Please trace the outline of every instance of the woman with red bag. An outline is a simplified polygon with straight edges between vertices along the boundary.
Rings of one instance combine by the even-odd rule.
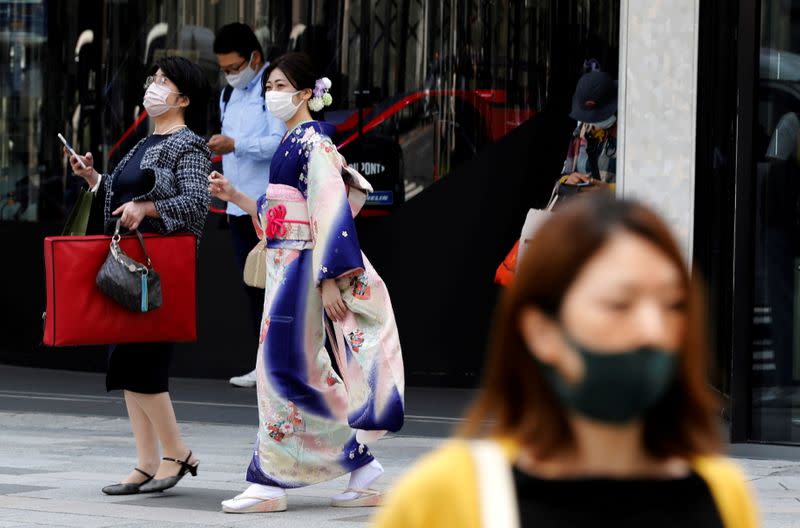
[[[210,91],[204,73],[197,65],[184,58],[168,57],[158,61],[151,76],[146,79],[143,105],[155,124],[154,132],[134,145],[111,174],[101,175],[94,169],[92,153],[69,157],[73,172],[84,179],[103,205],[105,222],[118,217],[122,226],[131,230],[164,234],[190,231],[200,239],[208,208],[209,199],[206,178],[211,169],[210,154],[204,140],[193,131],[205,124],[205,110]],[[101,491],[109,495],[124,495],[165,490],[176,485],[186,473],[197,474],[198,460],[183,442],[168,391],[168,373],[173,347],[172,343],[113,344],[110,348],[106,382],[107,390],[123,390],[127,408],[137,446],[138,464],[120,483],[107,486]],[[165,456],[159,462],[159,442]]]

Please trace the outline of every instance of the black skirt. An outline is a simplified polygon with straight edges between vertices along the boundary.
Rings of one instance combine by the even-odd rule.
[[[126,390],[140,393],[153,394],[168,392],[168,380],[170,363],[174,347],[174,343],[136,343],[113,345],[109,346],[108,367],[106,381],[107,390]],[[113,189],[110,211],[138,196],[145,194],[153,187],[155,176],[151,170],[141,170],[140,165],[143,157],[148,148],[164,140],[167,135],[152,135],[146,139],[144,143],[121,169],[112,183]],[[153,233],[158,231],[149,219],[145,219],[139,227],[140,233]],[[114,222],[106,222],[106,234],[111,234],[107,231]],[[95,198],[94,202],[105,202],[104,197],[100,199]]]
[[[106,383],[107,391],[118,390],[125,390],[147,394],[157,394],[169,391],[169,369],[174,348],[174,343],[135,343],[129,344],[110,345],[109,350]]]

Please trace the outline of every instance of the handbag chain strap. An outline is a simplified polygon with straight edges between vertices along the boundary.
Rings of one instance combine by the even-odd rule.
[[[138,271],[146,275],[149,273],[149,269],[152,268],[152,263],[146,248],[142,234],[137,229],[133,230],[137,236],[145,256],[146,260],[146,266],[142,265],[136,266],[130,262],[136,262],[128,257],[129,262],[125,262],[122,256],[127,256],[119,245],[121,238],[120,232],[121,222],[119,218],[116,222],[115,230],[110,247],[111,253],[117,262],[127,267],[132,272]]]

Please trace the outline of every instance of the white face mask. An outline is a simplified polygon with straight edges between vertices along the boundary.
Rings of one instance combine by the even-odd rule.
[[[146,90],[143,101],[143,105],[150,116],[157,117],[167,112],[172,108],[176,108],[180,105],[168,105],[167,100],[168,96],[173,93],[179,94],[166,87],[157,83],[152,83]]]
[[[287,92],[271,90],[266,92],[265,97],[266,106],[271,113],[277,118],[283,121],[288,121],[294,116],[303,103],[295,105],[292,101],[293,96],[300,93],[300,91],[292,92]]]
[[[250,59],[247,66],[242,71],[232,74],[225,74],[226,82],[235,89],[241,89],[245,87],[250,83],[257,73],[252,67],[253,54],[251,53]]]
[[[595,123],[591,123],[592,126],[599,129],[608,129],[616,123],[617,117],[616,115],[613,115],[603,121]]]

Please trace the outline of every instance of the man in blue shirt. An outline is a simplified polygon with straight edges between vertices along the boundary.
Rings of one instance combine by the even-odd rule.
[[[223,155],[223,173],[240,190],[255,200],[264,193],[269,179],[270,162],[286,130],[285,125],[266,109],[262,84],[262,76],[267,66],[262,48],[257,38],[249,26],[239,23],[233,23],[222,27],[215,36],[214,49],[220,67],[225,75],[228,85],[220,96],[221,134],[212,135],[207,144],[214,153]],[[227,207],[231,235],[239,269],[243,271],[247,255],[259,241],[250,216],[231,202]],[[264,294],[263,290],[247,286],[242,282],[248,296],[253,334],[253,350],[256,350],[256,342],[261,322]],[[231,378],[231,384],[244,387],[254,386],[256,381],[254,370],[247,374]]]

